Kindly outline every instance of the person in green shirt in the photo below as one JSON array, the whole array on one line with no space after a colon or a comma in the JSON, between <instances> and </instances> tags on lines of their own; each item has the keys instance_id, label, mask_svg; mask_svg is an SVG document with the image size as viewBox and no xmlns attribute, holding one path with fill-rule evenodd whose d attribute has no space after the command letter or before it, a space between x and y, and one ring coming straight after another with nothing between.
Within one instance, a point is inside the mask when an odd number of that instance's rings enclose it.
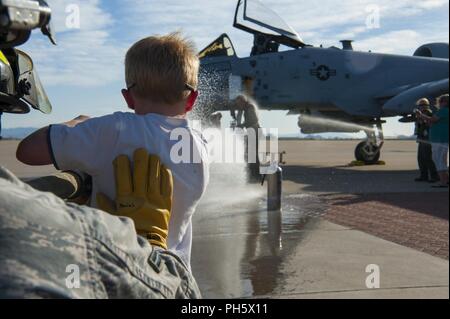
<instances>
[{"instance_id":1,"label":"person in green shirt","mask_svg":"<svg viewBox=\"0 0 450 319\"><path fill-rule=\"evenodd\" d=\"M449 182L448 165L449 139L449 95L447 94L442 96L438 99L439 111L430 117L420 112L416 113L418 117L431 125L430 130L430 141L432 145L433 157L434 162L435 162L440 179L440 184L432 187L439 188L448 188Z\"/></svg>"}]
</instances>

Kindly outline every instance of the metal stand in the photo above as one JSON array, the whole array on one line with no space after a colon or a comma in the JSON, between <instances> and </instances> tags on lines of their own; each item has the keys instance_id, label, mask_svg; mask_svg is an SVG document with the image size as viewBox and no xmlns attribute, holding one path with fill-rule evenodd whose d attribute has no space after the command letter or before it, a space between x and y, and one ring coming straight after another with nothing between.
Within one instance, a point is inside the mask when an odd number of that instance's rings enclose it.
<instances>
[{"instance_id":1,"label":"metal stand","mask_svg":"<svg viewBox=\"0 0 450 319\"><path fill-rule=\"evenodd\" d=\"M281 211L282 203L282 190L283 172L282 168L278 166L276 173L267 176L268 188L268 194L267 211Z\"/></svg>"}]
</instances>

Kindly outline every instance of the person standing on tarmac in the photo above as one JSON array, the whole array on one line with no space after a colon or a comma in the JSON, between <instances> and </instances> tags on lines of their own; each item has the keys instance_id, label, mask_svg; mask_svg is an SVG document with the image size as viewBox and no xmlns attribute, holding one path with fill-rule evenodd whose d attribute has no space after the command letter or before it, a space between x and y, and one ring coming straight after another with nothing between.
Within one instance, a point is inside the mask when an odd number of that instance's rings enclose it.
<instances>
[{"instance_id":1,"label":"person standing on tarmac","mask_svg":"<svg viewBox=\"0 0 450 319\"><path fill-rule=\"evenodd\" d=\"M436 166L440 178L440 182L438 185L434 185L433 188L448 188L449 186L448 160L449 146L449 95L445 94L438 98L438 112L430 117L418 111L416 115L419 118L423 120L431 126L430 131L430 141L432 145L433 160Z\"/></svg>"},{"instance_id":2,"label":"person standing on tarmac","mask_svg":"<svg viewBox=\"0 0 450 319\"><path fill-rule=\"evenodd\" d=\"M258 109L255 103L253 103L249 98L244 95L240 95L235 99L231 109L231 114L237 123L237 128L246 128L248 134L246 142L247 156L247 160L249 167L249 181L259 182L261 177L260 172L259 147L259 131L261 127L259 122ZM250 143L249 137L253 138L255 143ZM254 149L251 148L254 144Z\"/></svg>"},{"instance_id":3,"label":"person standing on tarmac","mask_svg":"<svg viewBox=\"0 0 450 319\"><path fill-rule=\"evenodd\" d=\"M236 98L235 103L235 108L238 112L237 118L239 119L239 113L243 114L244 119L244 123L238 123L238 127L243 128L252 128L256 130L256 131L260 128L258 112L257 106L253 103L244 95L241 95Z\"/></svg>"},{"instance_id":4,"label":"person standing on tarmac","mask_svg":"<svg viewBox=\"0 0 450 319\"><path fill-rule=\"evenodd\" d=\"M435 183L439 180L439 176L437 172L436 166L433 160L432 151L432 146L429 140L430 130L430 126L427 122L420 118L416 118L416 126L415 133L417 137L418 149L418 163L420 171L420 176L414 180L417 182L428 182ZM418 100L417 104L418 110L422 113L430 117L434 114L431 109L429 100L425 98Z\"/></svg>"}]
</instances>

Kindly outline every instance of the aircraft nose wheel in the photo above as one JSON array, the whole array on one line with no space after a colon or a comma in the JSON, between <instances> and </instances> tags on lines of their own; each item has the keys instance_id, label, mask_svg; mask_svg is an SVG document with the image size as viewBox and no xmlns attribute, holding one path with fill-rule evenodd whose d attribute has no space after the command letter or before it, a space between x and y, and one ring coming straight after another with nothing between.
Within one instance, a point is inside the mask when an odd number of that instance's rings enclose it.
<instances>
[{"instance_id":1,"label":"aircraft nose wheel","mask_svg":"<svg viewBox=\"0 0 450 319\"><path fill-rule=\"evenodd\" d=\"M355 157L357 161L363 162L368 165L372 165L378 163L380 159L381 155L381 149L378 145L370 143L365 142L361 142L356 148L355 153Z\"/></svg>"}]
</instances>

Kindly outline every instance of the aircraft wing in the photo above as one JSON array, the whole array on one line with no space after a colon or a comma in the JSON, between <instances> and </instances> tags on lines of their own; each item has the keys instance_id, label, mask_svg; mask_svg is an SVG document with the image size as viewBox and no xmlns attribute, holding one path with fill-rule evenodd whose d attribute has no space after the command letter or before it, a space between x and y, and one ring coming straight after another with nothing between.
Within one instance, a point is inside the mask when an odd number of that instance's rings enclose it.
<instances>
[{"instance_id":1,"label":"aircraft wing","mask_svg":"<svg viewBox=\"0 0 450 319\"><path fill-rule=\"evenodd\" d=\"M416 102L420 99L426 97L437 97L441 95L449 92L449 78L445 79L429 82L414 86L406 86L401 88L397 88L398 93L395 89L389 93L397 93L396 95L389 99L383 106L384 111L397 115L411 114L416 106ZM385 96L386 98L388 94L386 92ZM383 94L379 96L381 98Z\"/></svg>"}]
</instances>

